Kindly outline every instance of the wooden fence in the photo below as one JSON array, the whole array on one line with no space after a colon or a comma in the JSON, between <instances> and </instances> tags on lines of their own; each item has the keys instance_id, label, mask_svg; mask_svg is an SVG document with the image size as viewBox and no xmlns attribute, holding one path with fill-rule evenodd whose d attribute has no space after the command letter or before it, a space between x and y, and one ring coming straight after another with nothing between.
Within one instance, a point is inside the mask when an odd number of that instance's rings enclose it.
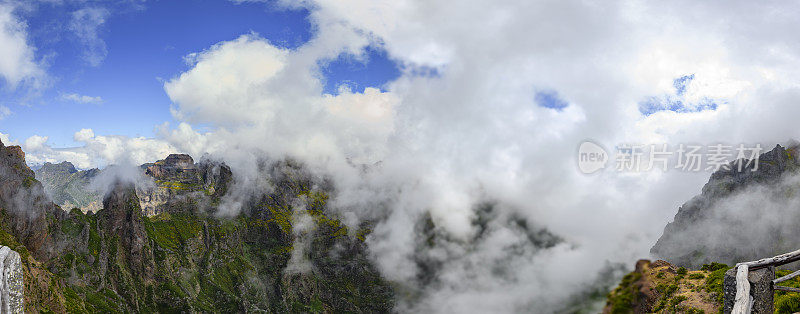
<instances>
[{"instance_id":1,"label":"wooden fence","mask_svg":"<svg viewBox=\"0 0 800 314\"><path fill-rule=\"evenodd\" d=\"M751 313L753 301L750 291L749 272L755 270L772 266L778 266L794 262L800 260L800 250L798 250L769 258L766 258L755 261L740 263L736 264L736 291L734 303L731 313L736 314L740 314ZM777 284L800 275L800 270L785 276L772 280L771 291L778 290L796 292L800 292L800 289L782 286L778 286Z\"/></svg>"}]
</instances>

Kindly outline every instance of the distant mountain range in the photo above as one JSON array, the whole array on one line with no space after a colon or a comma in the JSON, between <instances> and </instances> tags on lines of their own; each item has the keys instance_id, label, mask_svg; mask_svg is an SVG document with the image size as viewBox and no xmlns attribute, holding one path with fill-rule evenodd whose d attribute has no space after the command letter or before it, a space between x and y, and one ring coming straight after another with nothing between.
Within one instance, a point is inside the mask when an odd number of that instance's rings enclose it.
<instances>
[{"instance_id":1,"label":"distant mountain range","mask_svg":"<svg viewBox=\"0 0 800 314\"><path fill-rule=\"evenodd\" d=\"M102 206L102 197L98 192L89 187L91 182L99 174L100 170L94 169L78 171L72 163L66 161L57 164L45 163L35 170L36 179L42 183L46 192L56 204L65 209L80 208L84 213L88 211L97 212Z\"/></svg>"}]
</instances>

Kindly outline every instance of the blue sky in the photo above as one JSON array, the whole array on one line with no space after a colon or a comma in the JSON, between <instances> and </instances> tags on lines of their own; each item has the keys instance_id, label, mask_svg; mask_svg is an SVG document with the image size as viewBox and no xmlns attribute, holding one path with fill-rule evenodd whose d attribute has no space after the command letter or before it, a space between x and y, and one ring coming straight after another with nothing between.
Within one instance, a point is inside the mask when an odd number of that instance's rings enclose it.
<instances>
[{"instance_id":1,"label":"blue sky","mask_svg":"<svg viewBox=\"0 0 800 314\"><path fill-rule=\"evenodd\" d=\"M170 101L163 89L163 82L188 69L183 57L191 53L202 51L219 42L235 39L241 35L254 32L277 46L292 49L301 46L314 36L307 11L303 9L289 10L266 3L236 3L214 0L174 1L161 0L144 3L117 2L41 4L21 8L14 13L28 25L29 44L36 49L36 59L45 63L50 84L41 91L3 86L0 92L1 104L11 109L12 114L0 121L0 131L19 141L36 134L49 136L49 144L55 147L75 146L73 133L83 128L92 128L96 133L152 137L155 126L167 122L175 123L170 113ZM380 47L371 47L366 51L367 59L344 55L320 69L326 81L325 92L335 94L339 85L345 84L355 91L362 91L367 87L380 87L400 75L398 67ZM97 41L87 41L71 23L78 11L86 8L96 9L106 18L96 29ZM81 103L69 98L72 94L100 98L101 102Z\"/></svg>"},{"instance_id":2,"label":"blue sky","mask_svg":"<svg viewBox=\"0 0 800 314\"><path fill-rule=\"evenodd\" d=\"M657 112L662 111L687 112L696 112L708 110L716 110L719 103L725 100L704 97L695 101L686 99L686 92L689 86L695 78L695 74L689 74L673 79L674 94L668 94L650 97L639 103L639 111L644 115L648 116Z\"/></svg>"}]
</instances>

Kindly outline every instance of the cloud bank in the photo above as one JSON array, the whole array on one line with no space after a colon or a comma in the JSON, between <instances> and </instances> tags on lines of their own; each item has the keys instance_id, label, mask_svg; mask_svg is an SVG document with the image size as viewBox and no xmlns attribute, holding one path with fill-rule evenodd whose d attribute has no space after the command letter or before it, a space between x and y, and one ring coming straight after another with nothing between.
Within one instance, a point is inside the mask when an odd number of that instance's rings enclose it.
<instances>
[{"instance_id":1,"label":"cloud bank","mask_svg":"<svg viewBox=\"0 0 800 314\"><path fill-rule=\"evenodd\" d=\"M77 168L86 169L98 167L103 167L114 164L119 165L137 165L162 159L169 154L175 152L175 148L163 140L140 137L132 138L124 136L109 136L95 135L92 129L82 129L74 134L73 139L84 145L76 148L55 148L47 143L49 137L36 135L27 138L21 145L26 153L26 162L30 164L41 164L45 162L57 163L63 161L71 161ZM3 143L8 143L4 138Z\"/></svg>"}]
</instances>

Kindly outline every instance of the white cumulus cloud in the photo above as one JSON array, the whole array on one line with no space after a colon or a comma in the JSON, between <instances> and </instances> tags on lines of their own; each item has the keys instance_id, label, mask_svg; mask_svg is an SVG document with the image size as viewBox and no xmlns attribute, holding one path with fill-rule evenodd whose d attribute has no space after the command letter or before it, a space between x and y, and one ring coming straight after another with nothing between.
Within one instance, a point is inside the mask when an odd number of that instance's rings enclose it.
<instances>
[{"instance_id":1,"label":"white cumulus cloud","mask_svg":"<svg viewBox=\"0 0 800 314\"><path fill-rule=\"evenodd\" d=\"M62 94L61 99L64 100L84 104L101 104L104 100L99 96L92 96L82 95L74 93L69 93L67 94Z\"/></svg>"},{"instance_id":2,"label":"white cumulus cloud","mask_svg":"<svg viewBox=\"0 0 800 314\"><path fill-rule=\"evenodd\" d=\"M165 83L165 90L174 103L173 114L179 121L214 125L218 129L205 135L214 140L196 141L172 141L177 145L193 146L188 151L199 153L209 151L210 147L198 147L196 143L224 143L225 147L215 147L222 150L236 147L246 150L269 147L269 153L278 156L286 154L309 159L329 160L331 156L361 159L375 158L384 147L387 137L394 128L393 113L398 99L390 94L370 87L363 92L352 92L344 88L339 95L323 95L316 62L320 53L328 57L329 50L323 49L317 50L312 43L307 50L292 52L275 47L266 40L253 33L234 40L220 43L204 51L188 56L194 68ZM169 136L196 137L201 135L183 125Z\"/></svg>"},{"instance_id":3,"label":"white cumulus cloud","mask_svg":"<svg viewBox=\"0 0 800 314\"><path fill-rule=\"evenodd\" d=\"M16 88L19 84L24 82L28 83L33 87L40 87L44 84L45 78L45 72L41 65L35 60L35 48L28 43L27 25L14 14L15 5L4 2L0 2L0 76L11 89Z\"/></svg>"}]
</instances>

